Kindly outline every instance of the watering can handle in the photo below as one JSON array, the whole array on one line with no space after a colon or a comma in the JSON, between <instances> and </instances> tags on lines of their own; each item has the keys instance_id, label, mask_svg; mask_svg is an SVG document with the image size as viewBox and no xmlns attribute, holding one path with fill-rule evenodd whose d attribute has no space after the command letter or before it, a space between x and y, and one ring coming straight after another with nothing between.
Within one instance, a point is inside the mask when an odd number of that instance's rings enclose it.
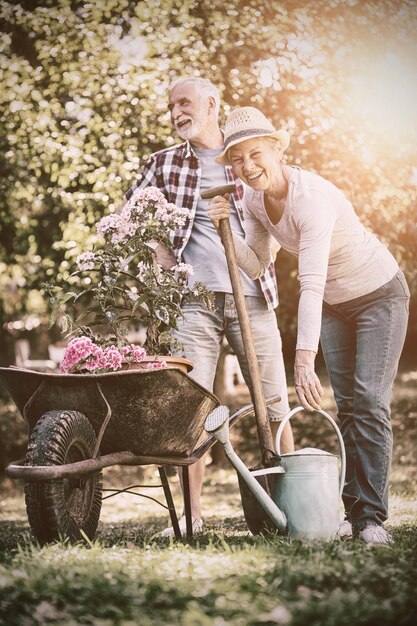
<instances>
[{"instance_id":1,"label":"watering can handle","mask_svg":"<svg viewBox=\"0 0 417 626\"><path fill-rule=\"evenodd\" d=\"M346 457L345 448L341 432L333 418L322 409L318 409L318 410L332 426L335 431L337 436L341 454L340 490L339 492L341 497L345 480L346 468ZM275 442L276 452L280 457L280 443L282 432L287 422L298 412L305 410L302 406L298 406L290 411L282 420L278 429Z\"/></svg>"}]
</instances>

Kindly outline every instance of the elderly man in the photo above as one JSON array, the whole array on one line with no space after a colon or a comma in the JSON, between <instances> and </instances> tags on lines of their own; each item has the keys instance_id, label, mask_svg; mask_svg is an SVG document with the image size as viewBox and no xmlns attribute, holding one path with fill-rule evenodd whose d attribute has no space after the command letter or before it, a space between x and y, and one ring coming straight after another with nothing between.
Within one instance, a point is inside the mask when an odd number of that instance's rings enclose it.
<instances>
[{"instance_id":1,"label":"elderly man","mask_svg":"<svg viewBox=\"0 0 417 626\"><path fill-rule=\"evenodd\" d=\"M218 245L218 235L206 211L208 200L201 200L201 192L210 187L237 181L237 193L232 195L231 227L236 236L244 238L244 226L240 201L243 195L243 184L235 176L229 166L224 167L217 164L215 159L223 150L223 135L218 122L220 99L217 89L208 79L185 77L173 82L169 92L169 109L173 126L184 142L152 154L139 179L126 194L127 200L136 189L152 185L158 187L170 202L191 210L191 217L183 229L175 234L172 250L167 250L160 245L156 249L157 260L166 270L180 259L194 268L194 274L190 279L204 284L215 293L215 310L209 310L202 304L183 305L184 318L179 319L175 338L183 350L182 356L193 362L194 368L189 375L211 392L224 335L238 358L244 378L250 384L242 339L223 247ZM281 401L268 408L269 419L275 426L289 409L281 340L274 311L278 303L274 267L272 261L268 271L261 280L251 280L242 272L241 277L263 384L265 396L281 395ZM205 459L189 467L191 506L194 532L201 532L203 528L200 500L204 475ZM282 446L284 453L293 449L292 433L289 425L284 434ZM179 520L181 532L185 533L185 516ZM163 536L173 536L173 528L163 530Z\"/></svg>"}]
</instances>

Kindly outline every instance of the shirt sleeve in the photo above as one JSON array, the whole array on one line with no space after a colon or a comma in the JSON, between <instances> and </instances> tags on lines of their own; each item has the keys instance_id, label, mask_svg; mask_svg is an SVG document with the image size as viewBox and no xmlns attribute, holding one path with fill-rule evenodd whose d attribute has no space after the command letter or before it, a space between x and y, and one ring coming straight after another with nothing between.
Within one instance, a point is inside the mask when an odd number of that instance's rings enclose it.
<instances>
[{"instance_id":1,"label":"shirt sleeve","mask_svg":"<svg viewBox=\"0 0 417 626\"><path fill-rule=\"evenodd\" d=\"M275 257L279 247L278 242L274 247L274 258L271 251L272 238L270 234L260 221L252 212L247 201L246 194L242 202L244 217L245 240L234 237L234 241L238 266L252 279L257 279L264 275L271 262Z\"/></svg>"},{"instance_id":2,"label":"shirt sleeve","mask_svg":"<svg viewBox=\"0 0 417 626\"><path fill-rule=\"evenodd\" d=\"M298 322L297 349L317 351L320 337L323 299L327 275L332 235L337 215L336 207L328 204L328 199L326 199L326 207L317 193L316 197L310 198L299 212L298 226L300 234L298 269L298 278L300 285L300 296L298 310Z\"/></svg>"},{"instance_id":3,"label":"shirt sleeve","mask_svg":"<svg viewBox=\"0 0 417 626\"><path fill-rule=\"evenodd\" d=\"M150 186L154 186L159 188L157 177L157 161L155 155L151 155L149 159L143 168L140 176L129 189L124 196L123 202L117 211L120 212L127 201L131 198L135 191L144 189ZM159 250L159 255L157 254L161 260L161 264L166 270L176 264L174 253L169 250L162 244L156 241L146 242L156 252L157 247ZM171 239L174 235L170 235ZM171 253L172 257L168 257Z\"/></svg>"},{"instance_id":4,"label":"shirt sleeve","mask_svg":"<svg viewBox=\"0 0 417 626\"><path fill-rule=\"evenodd\" d=\"M129 200L133 194L137 189L143 189L149 186L157 186L156 163L156 159L152 154L151 156L143 168L140 176L130 188L129 188L124 197L125 201Z\"/></svg>"}]
</instances>

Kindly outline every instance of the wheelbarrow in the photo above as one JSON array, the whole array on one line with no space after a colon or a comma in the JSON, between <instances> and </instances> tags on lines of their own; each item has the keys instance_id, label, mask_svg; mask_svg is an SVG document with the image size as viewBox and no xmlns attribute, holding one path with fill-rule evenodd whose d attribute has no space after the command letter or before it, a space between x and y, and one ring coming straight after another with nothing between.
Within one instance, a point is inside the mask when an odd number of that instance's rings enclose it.
<instances>
[{"instance_id":1,"label":"wheelbarrow","mask_svg":"<svg viewBox=\"0 0 417 626\"><path fill-rule=\"evenodd\" d=\"M0 376L28 427L29 439L25 459L10 463L5 470L8 477L25 480L25 498L29 522L35 536L41 544L63 538L79 540L84 534L92 540L97 529L102 503L102 468L118 465L157 465L175 536L180 539L181 535L165 466L182 466L187 537L192 537L192 527L188 467L202 457L216 441L212 434L203 439L205 419L220 403L218 399L184 372L174 367L150 370L129 370L95 375L87 374L60 374L44 373L13 367L0 369ZM246 405L231 416L230 425L254 412L253 405ZM132 491L129 487L115 492Z\"/></svg>"}]
</instances>

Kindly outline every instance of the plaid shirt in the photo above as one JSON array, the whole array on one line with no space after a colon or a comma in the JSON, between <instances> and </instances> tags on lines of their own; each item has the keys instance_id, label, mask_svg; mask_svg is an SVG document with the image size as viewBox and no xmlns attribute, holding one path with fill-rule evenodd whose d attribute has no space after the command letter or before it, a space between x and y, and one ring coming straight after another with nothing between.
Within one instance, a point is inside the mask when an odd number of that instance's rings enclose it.
<instances>
[{"instance_id":1,"label":"plaid shirt","mask_svg":"<svg viewBox=\"0 0 417 626\"><path fill-rule=\"evenodd\" d=\"M199 197L201 170L198 159L188 141L169 148L161 150L151 155L138 180L126 193L125 197L127 201L136 189L143 189L149 186L155 186L163 193L169 202L190 210L190 217L182 228L175 232L173 239L173 251L177 259L181 259L184 250L190 238ZM259 279L261 287L269 309L274 309L278 304L278 296L274 264L271 263L264 275ZM232 194L232 201L244 230L244 220L241 202L244 190L243 184L236 176L230 166L225 166L226 175L228 182L235 182L237 189L236 194Z\"/></svg>"}]
</instances>

